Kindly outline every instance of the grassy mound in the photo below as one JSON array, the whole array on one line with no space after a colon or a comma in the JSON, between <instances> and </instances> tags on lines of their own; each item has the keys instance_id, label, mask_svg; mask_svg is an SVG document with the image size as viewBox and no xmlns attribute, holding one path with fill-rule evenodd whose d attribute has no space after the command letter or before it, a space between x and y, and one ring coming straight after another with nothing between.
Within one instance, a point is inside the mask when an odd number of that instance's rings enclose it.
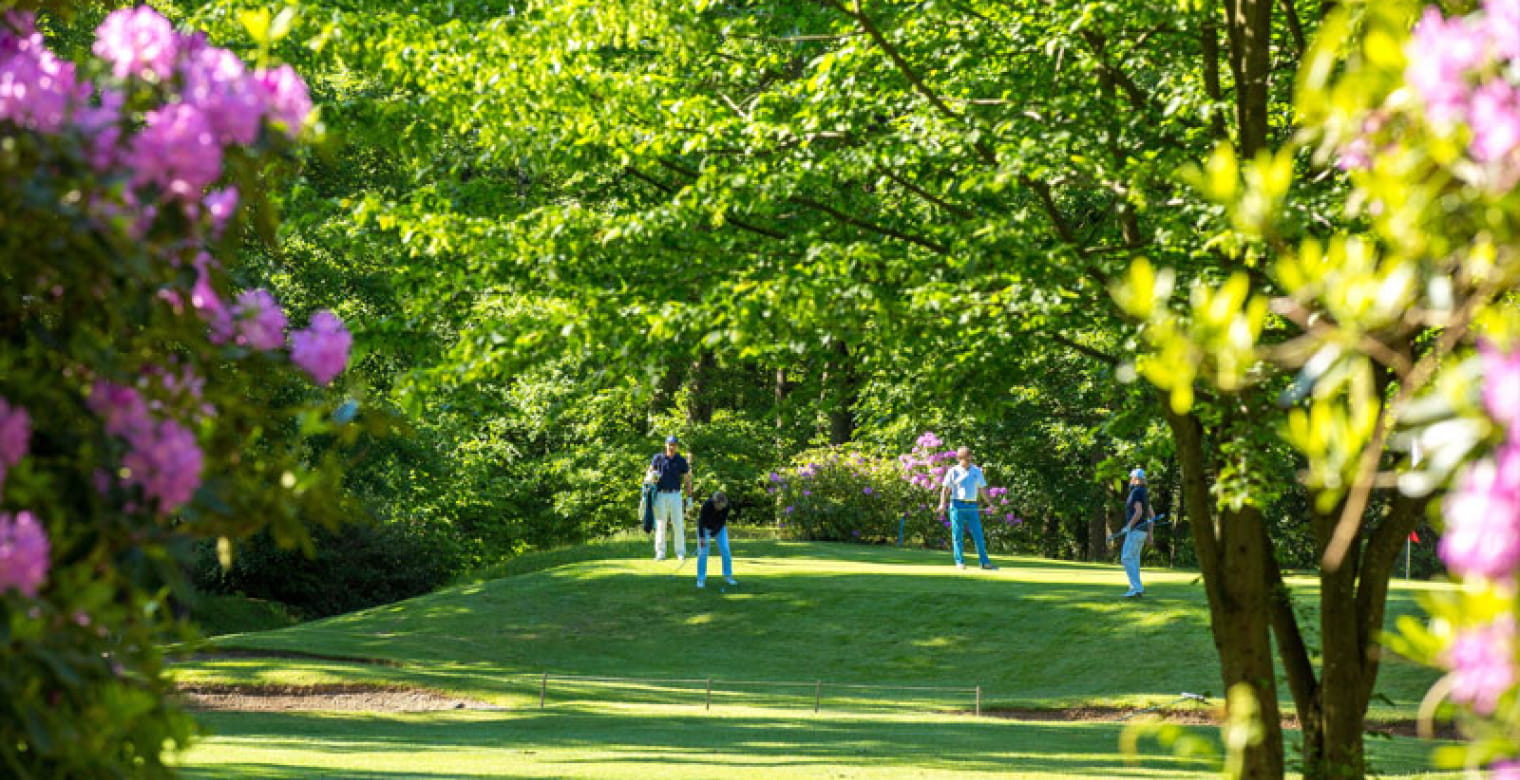
<instances>
[{"instance_id":1,"label":"grassy mound","mask_svg":"<svg viewBox=\"0 0 1520 780\"><path fill-rule=\"evenodd\" d=\"M597 558L594 546L564 555L565 563L497 579L451 587L425 597L274 631L218 637L212 647L273 654L206 655L177 669L187 684L362 684L418 686L493 703L506 711L375 716L208 714L222 737L189 754L191 766L206 760L235 777L251 733L368 741L407 732L417 753L536 748L596 769L545 771L548 776L670 775L668 762L695 762L692 777L733 772L732 761L703 758L711 747L725 744L774 777L777 757L793 752L805 776L839 766L874 766L887 773L1008 771L1019 745L1062 756L1030 775L1116 776L1120 723L1037 724L965 719L980 698L982 708L1149 707L1175 702L1182 691L1218 697L1220 686L1203 592L1193 573L1146 571L1147 599L1127 602L1119 567L1028 559L1001 560L1001 571L955 570L944 552L749 539L735 544L737 586L722 590L721 575L711 570L706 590L694 588L694 560L676 573L677 562L629 558L626 542L607 547L612 558ZM1430 671L1390 661L1380 681L1377 720L1410 719L1434 676ZM1376 746L1379 755L1406 771L1422 764L1426 746L1397 741ZM1207 764L1164 756L1152 745L1152 771L1168 777L1206 769ZM933 741L914 742L930 732L976 759L931 758ZM1411 587L1395 583L1389 616L1415 612ZM1313 581L1293 582L1305 609L1313 609ZM510 776L536 775L537 758L514 763ZM363 777L363 761L330 770L343 777Z\"/></svg>"}]
</instances>

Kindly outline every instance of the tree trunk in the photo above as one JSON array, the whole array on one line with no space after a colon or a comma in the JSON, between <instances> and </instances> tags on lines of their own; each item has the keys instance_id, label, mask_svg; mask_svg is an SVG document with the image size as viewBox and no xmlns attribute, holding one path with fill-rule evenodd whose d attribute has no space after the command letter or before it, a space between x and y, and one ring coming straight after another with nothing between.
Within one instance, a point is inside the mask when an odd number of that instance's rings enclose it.
<instances>
[{"instance_id":1,"label":"tree trunk","mask_svg":"<svg viewBox=\"0 0 1520 780\"><path fill-rule=\"evenodd\" d=\"M1243 160L1249 160L1268 148L1268 91L1270 71L1271 17L1272 0L1226 0L1227 26L1230 46L1229 59L1235 83L1237 129L1237 154Z\"/></svg>"},{"instance_id":2,"label":"tree trunk","mask_svg":"<svg viewBox=\"0 0 1520 780\"><path fill-rule=\"evenodd\" d=\"M829 440L831 445L841 445L852 441L856 425L853 409L857 399L858 387L858 376L849 347L843 340L834 340L832 348L832 356L826 368L824 386L824 391L827 395L826 403L829 425Z\"/></svg>"},{"instance_id":3,"label":"tree trunk","mask_svg":"<svg viewBox=\"0 0 1520 780\"><path fill-rule=\"evenodd\" d=\"M1220 661L1222 681L1226 690L1243 683L1255 697L1263 739L1242 750L1242 778L1281 778L1283 770L1283 744L1267 620L1269 603L1267 588L1270 553L1262 514L1251 506L1238 511L1214 512L1208 486L1209 465L1201 421L1191 414L1177 415L1167 405L1164 410L1175 439L1182 473L1183 491L1210 606L1211 629Z\"/></svg>"},{"instance_id":4,"label":"tree trunk","mask_svg":"<svg viewBox=\"0 0 1520 780\"><path fill-rule=\"evenodd\" d=\"M715 360L711 351L703 349L697 359L690 364L688 375L688 384L689 390L686 406L687 423L700 424L710 424L715 407L713 396L713 372L715 368Z\"/></svg>"}]
</instances>

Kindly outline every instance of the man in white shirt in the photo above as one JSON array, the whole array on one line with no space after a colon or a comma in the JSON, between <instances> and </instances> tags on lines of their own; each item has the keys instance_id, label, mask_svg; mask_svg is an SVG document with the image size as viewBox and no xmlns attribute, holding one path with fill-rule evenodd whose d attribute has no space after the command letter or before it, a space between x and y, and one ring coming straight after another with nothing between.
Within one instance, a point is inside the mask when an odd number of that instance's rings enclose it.
<instances>
[{"instance_id":1,"label":"man in white shirt","mask_svg":"<svg viewBox=\"0 0 1520 780\"><path fill-rule=\"evenodd\" d=\"M964 569L962 546L964 531L969 530L975 543L982 569L993 570L999 568L992 564L987 554L985 540L981 523L978 499L987 500L987 483L981 469L971 463L971 450L963 445L957 451L958 464L945 473L938 512L945 513L948 505L954 559L957 569Z\"/></svg>"}]
</instances>

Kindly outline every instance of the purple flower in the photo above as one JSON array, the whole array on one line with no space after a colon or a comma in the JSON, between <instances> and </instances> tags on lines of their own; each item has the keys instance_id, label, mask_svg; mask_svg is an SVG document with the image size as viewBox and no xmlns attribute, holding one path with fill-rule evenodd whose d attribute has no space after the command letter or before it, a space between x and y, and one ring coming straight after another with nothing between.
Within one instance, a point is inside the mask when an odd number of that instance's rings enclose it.
<instances>
[{"instance_id":1,"label":"purple flower","mask_svg":"<svg viewBox=\"0 0 1520 780\"><path fill-rule=\"evenodd\" d=\"M22 511L13 516L0 512L0 593L15 587L24 596L35 597L39 588L46 579L49 566L50 545L45 531L30 512Z\"/></svg>"},{"instance_id":2,"label":"purple flower","mask_svg":"<svg viewBox=\"0 0 1520 780\"><path fill-rule=\"evenodd\" d=\"M1494 580L1505 578L1513 574L1520 563L1520 439L1516 439L1496 453L1495 457L1470 464L1460 478L1457 490L1447 496L1443 507L1446 520L1446 530L1439 544L1439 555L1453 571L1464 577L1478 577Z\"/></svg>"},{"instance_id":3,"label":"purple flower","mask_svg":"<svg viewBox=\"0 0 1520 780\"><path fill-rule=\"evenodd\" d=\"M352 343L352 335L337 316L325 309L314 314L307 329L292 333L290 337L292 361L310 375L317 384L326 385L345 368Z\"/></svg>"},{"instance_id":4,"label":"purple flower","mask_svg":"<svg viewBox=\"0 0 1520 780\"><path fill-rule=\"evenodd\" d=\"M203 466L203 456L192 433L177 421L164 420L133 437L131 441L133 449L123 460L123 465L131 474L130 479L142 486L145 494L151 499L156 499L164 512L172 511L190 500L200 483Z\"/></svg>"},{"instance_id":5,"label":"purple flower","mask_svg":"<svg viewBox=\"0 0 1520 780\"><path fill-rule=\"evenodd\" d=\"M234 323L232 314L221 300L211 283L210 267L214 262L209 255L203 252L195 260L197 279L191 290L190 302L200 316L210 326L211 342L219 344L224 343L234 336Z\"/></svg>"},{"instance_id":6,"label":"purple flower","mask_svg":"<svg viewBox=\"0 0 1520 780\"><path fill-rule=\"evenodd\" d=\"M1405 72L1405 80L1425 105L1427 115L1436 125L1467 121L1467 104L1470 93L1468 72L1484 64L1488 54L1487 37L1481 29L1466 18L1445 19L1437 8L1430 7L1416 25L1405 50L1408 61Z\"/></svg>"},{"instance_id":7,"label":"purple flower","mask_svg":"<svg viewBox=\"0 0 1520 780\"><path fill-rule=\"evenodd\" d=\"M1508 353L1502 352L1496 347L1486 342L1480 342L1478 346L1483 372L1483 399L1486 410L1506 431L1511 442L1520 439L1520 345L1514 345Z\"/></svg>"},{"instance_id":8,"label":"purple flower","mask_svg":"<svg viewBox=\"0 0 1520 780\"><path fill-rule=\"evenodd\" d=\"M785 480L778 472L772 471L769 475L769 481L774 482L781 482Z\"/></svg>"},{"instance_id":9,"label":"purple flower","mask_svg":"<svg viewBox=\"0 0 1520 780\"><path fill-rule=\"evenodd\" d=\"M146 113L144 129L131 142L131 164L136 172L133 182L135 186L150 184L158 186L165 194L187 200L199 200L203 191L219 176L222 162L222 150L203 111L194 105L177 103Z\"/></svg>"},{"instance_id":10,"label":"purple flower","mask_svg":"<svg viewBox=\"0 0 1520 780\"><path fill-rule=\"evenodd\" d=\"M789 514L794 512L794 506L788 505L790 506L785 507L784 512L788 513Z\"/></svg>"},{"instance_id":11,"label":"purple flower","mask_svg":"<svg viewBox=\"0 0 1520 780\"><path fill-rule=\"evenodd\" d=\"M1494 55L1501 60L1520 61L1520 0L1485 0L1482 5L1487 19L1487 26Z\"/></svg>"},{"instance_id":12,"label":"purple flower","mask_svg":"<svg viewBox=\"0 0 1520 780\"><path fill-rule=\"evenodd\" d=\"M299 75L287 64L273 70L257 72L257 77L264 89L268 103L268 117L278 125L282 126L288 136L293 139L299 136L306 119L313 107L306 85Z\"/></svg>"},{"instance_id":13,"label":"purple flower","mask_svg":"<svg viewBox=\"0 0 1520 780\"><path fill-rule=\"evenodd\" d=\"M1493 79L1473 91L1470 102L1470 124L1473 134L1470 147L1474 160L1485 163L1508 163L1520 145L1520 89L1500 79Z\"/></svg>"},{"instance_id":14,"label":"purple flower","mask_svg":"<svg viewBox=\"0 0 1520 780\"><path fill-rule=\"evenodd\" d=\"M809 496L811 495L811 491L809 490L803 490L802 493L803 496Z\"/></svg>"},{"instance_id":15,"label":"purple flower","mask_svg":"<svg viewBox=\"0 0 1520 780\"><path fill-rule=\"evenodd\" d=\"M203 204L211 219L213 236L218 237L222 234L228 221L235 212L239 198L239 191L234 185L223 189L210 192L203 198Z\"/></svg>"},{"instance_id":16,"label":"purple flower","mask_svg":"<svg viewBox=\"0 0 1520 780\"><path fill-rule=\"evenodd\" d=\"M262 83L248 74L242 60L227 50L207 45L197 38L192 52L186 57L181 69L184 86L183 98L203 111L219 144L249 145L255 140L266 109L267 93Z\"/></svg>"},{"instance_id":17,"label":"purple flower","mask_svg":"<svg viewBox=\"0 0 1520 780\"><path fill-rule=\"evenodd\" d=\"M151 427L152 421L145 401L135 389L104 381L96 381L85 404L96 414L103 419L105 430L108 434L130 438Z\"/></svg>"},{"instance_id":18,"label":"purple flower","mask_svg":"<svg viewBox=\"0 0 1520 780\"><path fill-rule=\"evenodd\" d=\"M85 96L76 80L74 65L59 59L46 47L41 35L36 32L32 15L28 13L10 13L0 25L0 120L8 119L23 127L51 134L62 129L72 106L82 101Z\"/></svg>"},{"instance_id":19,"label":"purple flower","mask_svg":"<svg viewBox=\"0 0 1520 780\"><path fill-rule=\"evenodd\" d=\"M932 432L926 432L916 439L915 448L932 449L940 447L944 442Z\"/></svg>"},{"instance_id":20,"label":"purple flower","mask_svg":"<svg viewBox=\"0 0 1520 780\"><path fill-rule=\"evenodd\" d=\"M5 469L16 465L28 452L31 433L31 422L28 412L20 406L13 406L4 398L0 396L0 475L3 475Z\"/></svg>"},{"instance_id":21,"label":"purple flower","mask_svg":"<svg viewBox=\"0 0 1520 780\"><path fill-rule=\"evenodd\" d=\"M1499 762L1491 765L1486 776L1491 780L1520 780L1520 760L1510 760ZM1519 19L1516 23L1520 23Z\"/></svg>"},{"instance_id":22,"label":"purple flower","mask_svg":"<svg viewBox=\"0 0 1520 780\"><path fill-rule=\"evenodd\" d=\"M285 342L284 330L287 324L285 314L268 291L261 288L244 292L239 295L234 311L237 324L238 340L251 348L264 351L276 349Z\"/></svg>"},{"instance_id":23,"label":"purple flower","mask_svg":"<svg viewBox=\"0 0 1520 780\"><path fill-rule=\"evenodd\" d=\"M172 72L174 62L179 52L181 39L168 21L147 5L132 9L120 9L111 13L96 30L96 41L91 49L95 54L112 65L113 77L121 79L131 76L160 79L168 77Z\"/></svg>"},{"instance_id":24,"label":"purple flower","mask_svg":"<svg viewBox=\"0 0 1520 780\"><path fill-rule=\"evenodd\" d=\"M1441 656L1442 663L1450 670L1451 696L1453 700L1467 704L1477 713L1490 714L1495 710L1499 697L1513 686L1517 679L1514 660L1515 650L1515 622L1513 614L1503 614L1491 624L1460 630Z\"/></svg>"},{"instance_id":25,"label":"purple flower","mask_svg":"<svg viewBox=\"0 0 1520 780\"><path fill-rule=\"evenodd\" d=\"M872 495L874 491L870 486L865 486L862 491L864 495Z\"/></svg>"}]
</instances>

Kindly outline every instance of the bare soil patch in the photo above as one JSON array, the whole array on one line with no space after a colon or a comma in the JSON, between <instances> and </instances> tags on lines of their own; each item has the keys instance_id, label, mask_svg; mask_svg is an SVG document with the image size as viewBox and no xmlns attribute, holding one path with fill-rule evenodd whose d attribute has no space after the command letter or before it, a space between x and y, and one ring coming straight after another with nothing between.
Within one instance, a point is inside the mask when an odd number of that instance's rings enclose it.
<instances>
[{"instance_id":1,"label":"bare soil patch","mask_svg":"<svg viewBox=\"0 0 1520 780\"><path fill-rule=\"evenodd\" d=\"M419 688L391 688L339 684L300 686L190 685L179 687L180 694L189 709L208 711L329 711L408 712L472 709L492 709L492 705L480 701Z\"/></svg>"}]
</instances>

